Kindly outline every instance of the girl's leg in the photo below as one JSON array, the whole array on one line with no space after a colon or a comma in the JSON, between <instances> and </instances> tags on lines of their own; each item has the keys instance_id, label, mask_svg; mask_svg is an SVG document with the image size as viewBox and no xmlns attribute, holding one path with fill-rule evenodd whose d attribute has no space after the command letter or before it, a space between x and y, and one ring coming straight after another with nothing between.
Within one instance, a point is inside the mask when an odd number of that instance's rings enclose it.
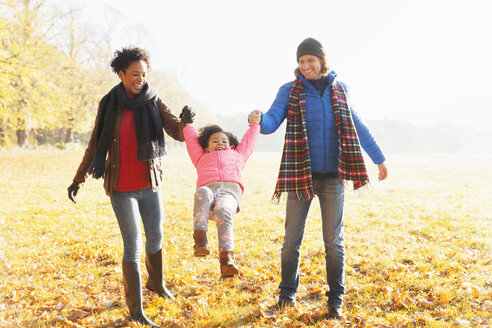
<instances>
[{"instance_id":1,"label":"girl's leg","mask_svg":"<svg viewBox=\"0 0 492 328\"><path fill-rule=\"evenodd\" d=\"M233 249L234 245L233 226L233 222L232 215L236 212L238 204L234 196L226 192L218 192L215 199L214 212L218 232L220 268L222 277L225 278L233 277L239 273L238 269L234 264L234 256Z\"/></svg>"},{"instance_id":2,"label":"girl's leg","mask_svg":"<svg viewBox=\"0 0 492 328\"><path fill-rule=\"evenodd\" d=\"M194 229L193 236L195 243L193 247L194 249L194 256L199 257L204 257L210 254L210 251L208 243L207 234L209 217L210 213L210 209L214 201L214 197L213 193L211 189L207 187L202 187L196 190L194 200L194 210L193 214L194 224Z\"/></svg>"},{"instance_id":3,"label":"girl's leg","mask_svg":"<svg viewBox=\"0 0 492 328\"><path fill-rule=\"evenodd\" d=\"M233 195L229 193L225 192L217 192L214 207L214 212L218 233L219 251L233 251L234 244L233 227L233 215L237 210L238 205L237 201Z\"/></svg>"},{"instance_id":4,"label":"girl's leg","mask_svg":"<svg viewBox=\"0 0 492 328\"><path fill-rule=\"evenodd\" d=\"M193 213L194 225L194 231L208 231L208 224L211 205L212 205L214 201L214 197L213 193L211 189L207 187L201 187L195 191L194 198L194 209Z\"/></svg>"}]
</instances>

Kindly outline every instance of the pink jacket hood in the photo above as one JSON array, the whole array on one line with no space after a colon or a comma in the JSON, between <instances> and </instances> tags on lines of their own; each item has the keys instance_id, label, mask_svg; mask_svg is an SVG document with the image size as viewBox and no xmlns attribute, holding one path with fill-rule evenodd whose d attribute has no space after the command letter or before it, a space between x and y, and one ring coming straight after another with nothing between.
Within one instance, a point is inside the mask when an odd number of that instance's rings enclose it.
<instances>
[{"instance_id":1,"label":"pink jacket hood","mask_svg":"<svg viewBox=\"0 0 492 328\"><path fill-rule=\"evenodd\" d=\"M197 189L209 183L217 181L228 181L238 183L244 192L242 177L242 172L246 162L252 153L258 136L260 131L260 124L254 124L246 132L238 146L234 149L230 148L222 151L215 151L208 153L201 147L198 141L197 132L193 126L188 126L183 129L184 135L189 156L193 164L197 170L197 182L196 187Z\"/></svg>"}]
</instances>

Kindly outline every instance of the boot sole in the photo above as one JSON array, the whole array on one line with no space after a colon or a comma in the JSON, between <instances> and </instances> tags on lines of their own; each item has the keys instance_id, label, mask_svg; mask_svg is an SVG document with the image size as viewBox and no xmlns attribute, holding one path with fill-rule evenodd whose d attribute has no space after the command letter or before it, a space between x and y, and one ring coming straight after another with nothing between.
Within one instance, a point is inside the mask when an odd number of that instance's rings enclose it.
<instances>
[{"instance_id":1,"label":"boot sole","mask_svg":"<svg viewBox=\"0 0 492 328\"><path fill-rule=\"evenodd\" d=\"M205 248L198 248L194 250L194 256L197 257L204 257L209 255L211 251Z\"/></svg>"},{"instance_id":2,"label":"boot sole","mask_svg":"<svg viewBox=\"0 0 492 328\"><path fill-rule=\"evenodd\" d=\"M228 268L222 273L221 277L224 278L232 278L237 275L239 274L239 270L236 268Z\"/></svg>"},{"instance_id":3,"label":"boot sole","mask_svg":"<svg viewBox=\"0 0 492 328\"><path fill-rule=\"evenodd\" d=\"M233 279L237 276L233 275L231 276L221 276L221 279L230 280L228 279Z\"/></svg>"},{"instance_id":4,"label":"boot sole","mask_svg":"<svg viewBox=\"0 0 492 328\"><path fill-rule=\"evenodd\" d=\"M166 292L162 291L158 291L158 290L148 286L149 285L144 286L150 291L156 294L160 297L167 299L169 299L174 300L175 298L171 293L167 294Z\"/></svg>"}]
</instances>

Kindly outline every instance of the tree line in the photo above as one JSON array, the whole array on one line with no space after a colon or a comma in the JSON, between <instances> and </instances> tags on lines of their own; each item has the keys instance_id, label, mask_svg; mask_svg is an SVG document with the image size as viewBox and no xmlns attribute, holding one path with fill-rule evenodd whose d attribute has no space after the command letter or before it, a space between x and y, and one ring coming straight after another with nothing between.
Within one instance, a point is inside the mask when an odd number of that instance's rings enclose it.
<instances>
[{"instance_id":1,"label":"tree line","mask_svg":"<svg viewBox=\"0 0 492 328\"><path fill-rule=\"evenodd\" d=\"M83 22L82 15L83 8L77 8L75 2L40 0L5 0L0 3L0 73L4 78L0 79L0 146L8 147L15 146L24 147L45 144L57 144L61 145L72 142L75 136L83 138L91 130L96 113L98 102L118 81L117 76L109 70L109 63L115 50L130 44L141 46L148 41L149 33L141 26L125 26L126 19L117 11L107 7L105 23L96 29L92 28L90 22ZM185 104L191 105L199 103L179 84L179 78L165 71L152 70L149 81L168 105L177 111ZM115 40L121 41L121 46L117 47Z\"/></svg>"},{"instance_id":2,"label":"tree line","mask_svg":"<svg viewBox=\"0 0 492 328\"><path fill-rule=\"evenodd\" d=\"M405 121L389 120L376 120L364 120L385 153L390 154L408 154L439 153L456 154L463 153L492 154L492 130L478 127L447 122L437 122L425 127L421 127ZM255 151L272 151L281 152L283 148L286 122L274 133L269 135L260 135L255 146ZM213 120L240 137L243 135L247 127L245 120L247 113L232 116L216 115Z\"/></svg>"},{"instance_id":3,"label":"tree line","mask_svg":"<svg viewBox=\"0 0 492 328\"><path fill-rule=\"evenodd\" d=\"M105 7L103 23L94 28L92 22L83 21L83 9L75 6L80 2L57 0L1 0L0 5L0 112L0 147L23 147L47 144L62 146L75 140L87 143L96 113L98 102L119 80L108 67L114 50L130 44L146 47L152 43L151 34L142 26L128 25L128 19L111 7ZM382 120L367 123L386 152L395 153L446 152L490 152L488 145L492 142L492 131L442 122L423 129L406 122ZM212 121L241 137L247 126L245 121L247 113L232 116L212 115L204 104L191 96L181 85L178 77L168 72L151 69L148 80L176 115L184 105L191 105L200 112L196 119L197 128ZM256 149L260 151L281 151L283 144L283 127L276 134L259 137Z\"/></svg>"}]
</instances>

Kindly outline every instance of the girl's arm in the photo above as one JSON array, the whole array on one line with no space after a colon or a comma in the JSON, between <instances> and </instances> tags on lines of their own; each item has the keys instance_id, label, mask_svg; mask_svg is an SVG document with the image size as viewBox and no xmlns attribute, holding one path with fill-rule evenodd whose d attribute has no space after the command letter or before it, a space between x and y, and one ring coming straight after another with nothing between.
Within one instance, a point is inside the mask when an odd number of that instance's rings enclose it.
<instances>
[{"instance_id":1,"label":"girl's arm","mask_svg":"<svg viewBox=\"0 0 492 328\"><path fill-rule=\"evenodd\" d=\"M257 138L260 132L260 124L253 124L246 132L243 137L241 141L235 150L241 154L243 158L244 163L248 160L252 153L254 149Z\"/></svg>"},{"instance_id":2,"label":"girl's arm","mask_svg":"<svg viewBox=\"0 0 492 328\"><path fill-rule=\"evenodd\" d=\"M197 166L198 162L201 157L205 152L198 142L198 138L196 130L193 125L187 125L183 130L184 137L186 144L187 150L191 160L195 167Z\"/></svg>"}]
</instances>

